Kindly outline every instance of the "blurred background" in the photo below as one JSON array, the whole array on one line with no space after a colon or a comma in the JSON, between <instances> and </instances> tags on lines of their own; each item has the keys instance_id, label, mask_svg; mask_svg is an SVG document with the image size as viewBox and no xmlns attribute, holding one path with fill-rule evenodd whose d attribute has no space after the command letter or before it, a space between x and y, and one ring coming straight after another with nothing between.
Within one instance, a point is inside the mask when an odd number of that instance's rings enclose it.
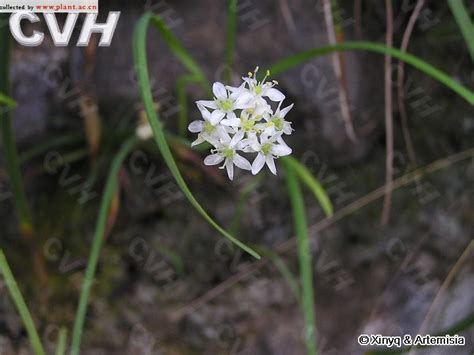
<instances>
[{"instance_id":1,"label":"blurred background","mask_svg":"<svg viewBox=\"0 0 474 355\"><path fill-rule=\"evenodd\" d=\"M474 273L472 238L474 230L474 110L470 104L431 77L406 65L401 82L398 59L389 62L394 145L394 189L389 212L383 210L387 141L384 55L358 51L330 55L306 62L275 77L294 108L287 117L295 131L288 141L294 155L324 187L334 207L334 217L327 217L312 194L304 190L311 247L318 349L320 354L363 354L369 350L356 342L361 333L390 335L443 333L452 328L467 338L465 347L414 349L417 354L473 354ZM82 349L83 354L305 354L304 320L294 286L298 281L298 263L291 206L282 172L276 177L269 174L256 178L242 171L231 184L221 170L203 166L203 154L175 141L169 140L175 159L196 198L220 224L264 255L260 262L229 244L195 212L176 184L153 141L141 142L123 164L109 214L105 239L87 313ZM11 95L18 105L13 112L14 131L35 230L25 232L18 227L11 182L6 171L4 152L0 153L0 242L30 309L45 347L52 353L60 327L72 325L106 179L115 154L144 118L132 56L132 41L135 24L147 10L159 15L212 81L225 81L227 2L223 0L101 1L99 19L104 22L108 11L122 11L112 47L98 47L96 35L87 48L74 47L79 31L75 31L69 47L55 47L44 22L25 26L25 32L37 29L47 33L43 45L33 48L14 45L11 54ZM281 59L304 50L352 40L386 42L387 29L393 28L393 47L402 46L472 90L474 86L473 59L447 1L393 1L393 19L388 21L385 2L372 0L337 0L328 15L324 0L238 0L237 5L237 32L232 84L239 84L241 76L259 66L263 70ZM180 112L185 108L190 121L200 118L194 102L209 97L197 84L187 87L188 101L184 107L176 90L177 77L187 72L154 28L148 36L148 56L153 97L165 131L178 135ZM29 354L28 337L4 285L0 282L0 354ZM473 17L474 7L469 0L464 2Z\"/></svg>"}]
</instances>

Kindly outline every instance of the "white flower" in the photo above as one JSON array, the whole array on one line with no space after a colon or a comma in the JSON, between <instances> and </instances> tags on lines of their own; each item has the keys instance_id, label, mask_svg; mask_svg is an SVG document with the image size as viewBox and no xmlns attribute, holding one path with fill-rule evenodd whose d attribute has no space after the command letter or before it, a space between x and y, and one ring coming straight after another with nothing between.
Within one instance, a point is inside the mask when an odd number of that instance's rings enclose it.
<instances>
[{"instance_id":1,"label":"white flower","mask_svg":"<svg viewBox=\"0 0 474 355\"><path fill-rule=\"evenodd\" d=\"M216 147L216 148L211 151L212 154L206 157L204 161L205 165L216 165L224 161L224 164L220 167L221 169L226 168L228 175L229 179L233 181L234 171L234 164L238 167L245 170L251 170L251 164L247 160L237 153L238 146L244 136L244 132L237 132L231 139L229 135L225 136Z\"/></svg>"},{"instance_id":2,"label":"white flower","mask_svg":"<svg viewBox=\"0 0 474 355\"><path fill-rule=\"evenodd\" d=\"M281 139L281 135L279 133L269 137L264 135L260 136L260 142L256 139L250 142L249 146L256 152L258 152L257 156L252 164L252 174L255 175L262 169L265 164L267 165L272 173L276 175L276 168L274 160L282 156L286 156L292 153L292 149Z\"/></svg>"},{"instance_id":3,"label":"white flower","mask_svg":"<svg viewBox=\"0 0 474 355\"><path fill-rule=\"evenodd\" d=\"M239 118L235 117L234 119L223 119L221 122L222 125L229 127L237 131L239 129L246 133L249 138L260 130L257 123L259 121L264 117L262 116L257 116L253 115L247 110L242 110Z\"/></svg>"},{"instance_id":4,"label":"white flower","mask_svg":"<svg viewBox=\"0 0 474 355\"><path fill-rule=\"evenodd\" d=\"M191 146L195 146L204 142L208 142L213 145L219 144L219 140L223 137L226 132L224 127L221 125L219 125L219 113L215 114L215 111L211 113L202 105L198 104L198 107L201 113L204 120L197 120L190 123L188 127L188 130L193 133L198 133L198 138L193 142L192 142Z\"/></svg>"},{"instance_id":5,"label":"white flower","mask_svg":"<svg viewBox=\"0 0 474 355\"><path fill-rule=\"evenodd\" d=\"M287 114L292 108L293 104L288 106L283 109L280 109L282 103L280 103L275 113L269 115L265 115L264 118L267 122L266 123L258 124L257 127L258 129L262 130L262 134L270 136L276 133L281 132L287 135L291 134L293 130L291 126L291 122L287 121L284 119Z\"/></svg>"},{"instance_id":6,"label":"white flower","mask_svg":"<svg viewBox=\"0 0 474 355\"><path fill-rule=\"evenodd\" d=\"M271 74L268 70L262 81L259 82L256 78L257 73L259 68L257 67L252 75L250 72L248 77L241 78L248 84L248 90L253 94L255 99L261 103L262 103L261 99L264 97L268 97L272 101L276 102L280 102L285 99L285 95L278 90L273 87L278 83L276 81L272 82L266 82L267 77Z\"/></svg>"},{"instance_id":7,"label":"white flower","mask_svg":"<svg viewBox=\"0 0 474 355\"><path fill-rule=\"evenodd\" d=\"M214 100L202 100L197 102L197 104L214 110L215 120L219 122L221 120L225 117L232 119L236 117L235 110L241 110L250 107L250 101L252 97L247 91L243 90L243 86L230 93L223 84L219 82L213 83L213 93L215 97Z\"/></svg>"},{"instance_id":8,"label":"white flower","mask_svg":"<svg viewBox=\"0 0 474 355\"><path fill-rule=\"evenodd\" d=\"M204 160L205 165L216 165L222 163L221 169L225 168L230 179L233 180L234 174L234 165L244 170L250 170L254 175L258 173L266 163L272 173L276 175L275 159L291 154L292 150L282 139L282 134L289 135L293 132L290 122L285 120L285 116L293 108L293 104L281 109L285 96L280 91L274 88L276 81L266 82L269 72L260 82L255 78L258 70L258 66L254 72L243 78L243 83L239 87L226 86L218 82L214 83L213 88L214 100L205 100L197 101L197 105L204 120L198 120L191 123L188 128L192 133L198 133L198 137L191 145L195 145L206 141L213 145L211 152ZM252 164L245 158L238 153L257 154Z\"/></svg>"}]
</instances>

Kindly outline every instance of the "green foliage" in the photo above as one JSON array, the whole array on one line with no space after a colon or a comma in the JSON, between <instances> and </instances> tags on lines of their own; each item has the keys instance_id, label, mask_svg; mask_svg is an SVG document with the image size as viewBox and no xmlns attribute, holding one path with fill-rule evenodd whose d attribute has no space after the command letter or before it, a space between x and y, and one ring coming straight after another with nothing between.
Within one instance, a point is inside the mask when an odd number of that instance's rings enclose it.
<instances>
[{"instance_id":1,"label":"green foliage","mask_svg":"<svg viewBox=\"0 0 474 355\"><path fill-rule=\"evenodd\" d=\"M9 97L1 93L0 94L0 106L3 105L9 108L13 108L17 105L15 101Z\"/></svg>"},{"instance_id":2,"label":"green foliage","mask_svg":"<svg viewBox=\"0 0 474 355\"><path fill-rule=\"evenodd\" d=\"M328 218L333 215L333 206L326 191L318 181L304 165L294 158L290 156L280 158L286 163L287 167L293 170L301 181L310 189L319 203Z\"/></svg>"},{"instance_id":3,"label":"green foliage","mask_svg":"<svg viewBox=\"0 0 474 355\"><path fill-rule=\"evenodd\" d=\"M224 236L242 249L258 259L261 257L252 249L237 239L222 228L203 208L196 199L188 187L181 174L173 157L163 130L160 123L159 118L155 110L151 91L146 53L146 46L147 30L150 22L161 24L152 13L146 13L139 21L135 29L133 46L136 69L138 76L138 81L141 94L148 120L153 130L154 138L167 165L180 188L198 213L212 226ZM175 48L182 48L174 42L172 42ZM170 33L164 32L168 37ZM182 50L177 52L182 54ZM189 63L189 59L185 62ZM162 33L162 26L160 32Z\"/></svg>"},{"instance_id":4,"label":"green foliage","mask_svg":"<svg viewBox=\"0 0 474 355\"><path fill-rule=\"evenodd\" d=\"M0 248L0 271L3 276L6 286L25 327L32 347L36 355L44 355L45 353L35 326L34 322L14 277L3 251Z\"/></svg>"},{"instance_id":5,"label":"green foliage","mask_svg":"<svg viewBox=\"0 0 474 355\"><path fill-rule=\"evenodd\" d=\"M20 163L13 130L12 114L10 109L0 109L0 130L5 158L6 168L12 188L13 196L18 217L21 231L26 234L30 234L33 229L33 225L32 218L26 195L20 168ZM0 30L0 92L8 96L3 96L4 100L9 101L10 85L9 73L10 65L10 54L11 40L8 26L3 26ZM4 14L0 14L0 22L7 23L9 18Z\"/></svg>"},{"instance_id":6,"label":"green foliage","mask_svg":"<svg viewBox=\"0 0 474 355\"><path fill-rule=\"evenodd\" d=\"M448 4L455 19L460 29L465 41L469 51L472 60L474 61L474 25L470 17L469 13L464 4L462 0L448 0Z\"/></svg>"},{"instance_id":7,"label":"green foliage","mask_svg":"<svg viewBox=\"0 0 474 355\"><path fill-rule=\"evenodd\" d=\"M102 198L96 227L92 243L92 247L89 258L82 287L75 319L72 336L71 355L78 355L80 350L80 346L90 293L93 283L106 230L110 207L117 188L117 177L124 160L137 144L136 139L130 139L124 143L122 147L113 160L109 173Z\"/></svg>"},{"instance_id":8,"label":"green foliage","mask_svg":"<svg viewBox=\"0 0 474 355\"><path fill-rule=\"evenodd\" d=\"M58 341L56 349L56 355L63 355L66 353L67 339L67 330L65 327L61 327L59 331L58 337Z\"/></svg>"},{"instance_id":9,"label":"green foliage","mask_svg":"<svg viewBox=\"0 0 474 355\"><path fill-rule=\"evenodd\" d=\"M237 0L229 0L228 3L227 31L226 50L226 79L230 84L234 63L234 57L236 37L237 17Z\"/></svg>"},{"instance_id":10,"label":"green foliage","mask_svg":"<svg viewBox=\"0 0 474 355\"><path fill-rule=\"evenodd\" d=\"M291 201L294 221L297 239L300 275L302 291L301 296L301 300L305 322L306 330L305 339L308 354L313 355L317 353L316 346L316 328L314 304L314 293L311 254L307 225L305 208L303 198L298 180L296 174L287 161L284 161L284 165L289 196Z\"/></svg>"},{"instance_id":11,"label":"green foliage","mask_svg":"<svg viewBox=\"0 0 474 355\"><path fill-rule=\"evenodd\" d=\"M387 54L402 61L423 72L446 86L463 98L472 105L474 105L474 92L460 84L445 73L415 56L394 48L390 48L380 44L371 42L345 42L345 43L332 46L326 46L297 53L281 60L271 66L270 70L273 75L277 75L283 72L315 58L336 52L343 51L368 51L386 55Z\"/></svg>"}]
</instances>

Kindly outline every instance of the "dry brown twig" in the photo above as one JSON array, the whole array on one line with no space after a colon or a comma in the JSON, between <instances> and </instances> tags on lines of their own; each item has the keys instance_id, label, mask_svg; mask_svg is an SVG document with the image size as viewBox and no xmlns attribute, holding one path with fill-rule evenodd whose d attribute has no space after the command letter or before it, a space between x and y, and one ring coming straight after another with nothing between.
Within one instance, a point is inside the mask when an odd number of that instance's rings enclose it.
<instances>
[{"instance_id":1,"label":"dry brown twig","mask_svg":"<svg viewBox=\"0 0 474 355\"><path fill-rule=\"evenodd\" d=\"M390 219L390 215L392 196L392 188L394 169L393 165L394 147L393 118L393 101L391 68L392 58L390 55L386 55L385 58L385 126L386 140L386 164L385 195L382 216L381 225L387 225ZM392 0L386 0L386 20L387 24L386 39L386 47L393 47L393 15Z\"/></svg>"},{"instance_id":2,"label":"dry brown twig","mask_svg":"<svg viewBox=\"0 0 474 355\"><path fill-rule=\"evenodd\" d=\"M417 333L418 334L425 334L429 330L428 327L431 320L436 310L443 300L449 287L453 282L456 276L460 271L467 260L471 257L474 250L474 240L471 240L453 266L448 273L447 277L446 277L433 300L433 301L426 315L424 320Z\"/></svg>"},{"instance_id":3,"label":"dry brown twig","mask_svg":"<svg viewBox=\"0 0 474 355\"><path fill-rule=\"evenodd\" d=\"M405 65L403 61L399 61L397 71L397 90L398 104L401 120L402 130L409 158L413 166L417 166L417 162L414 147L408 127L408 116L405 104L404 79L405 73L404 69ZM403 36L402 42L400 50L403 52L407 51L410 39L416 22L423 7L425 0L418 0L410 18Z\"/></svg>"},{"instance_id":4,"label":"dry brown twig","mask_svg":"<svg viewBox=\"0 0 474 355\"><path fill-rule=\"evenodd\" d=\"M350 109L349 95L344 74L344 69L341 57L342 53L333 53L331 57L334 73L336 77L339 88L338 93L341 113L345 128L346 133L349 139L354 143L357 139L354 129L352 115ZM324 14L328 36L329 45L335 45L338 43L335 31L334 21L332 13L331 0L323 0L323 6Z\"/></svg>"}]
</instances>

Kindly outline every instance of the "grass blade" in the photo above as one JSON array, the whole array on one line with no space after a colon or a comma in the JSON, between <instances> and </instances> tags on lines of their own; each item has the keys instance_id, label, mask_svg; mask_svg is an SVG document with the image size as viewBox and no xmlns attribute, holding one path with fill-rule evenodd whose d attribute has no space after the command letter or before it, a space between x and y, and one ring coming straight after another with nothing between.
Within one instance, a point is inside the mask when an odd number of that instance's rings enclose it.
<instances>
[{"instance_id":1,"label":"grass blade","mask_svg":"<svg viewBox=\"0 0 474 355\"><path fill-rule=\"evenodd\" d=\"M35 326L34 322L13 275L3 251L0 248L0 271L4 278L7 288L19 314L25 327L33 349L36 355L44 355L45 353Z\"/></svg>"},{"instance_id":2,"label":"grass blade","mask_svg":"<svg viewBox=\"0 0 474 355\"><path fill-rule=\"evenodd\" d=\"M58 337L58 341L56 349L56 355L64 355L66 352L67 334L67 330L65 327L61 327L59 333Z\"/></svg>"},{"instance_id":3,"label":"grass blade","mask_svg":"<svg viewBox=\"0 0 474 355\"><path fill-rule=\"evenodd\" d=\"M224 236L242 249L258 259L261 257L252 249L228 233L216 222L212 219L195 198L185 182L181 174L173 157L167 142L157 114L154 108L149 78L148 65L146 55L146 41L148 25L152 21L154 17L151 13L146 13L139 21L135 29L133 45L134 53L134 57L140 91L149 123L152 128L155 140L166 163L177 183L194 208L197 210L206 221Z\"/></svg>"},{"instance_id":4,"label":"grass blade","mask_svg":"<svg viewBox=\"0 0 474 355\"><path fill-rule=\"evenodd\" d=\"M16 106L16 102L14 100L7 96L1 93L0 94L0 105L3 105L9 108L12 108Z\"/></svg>"},{"instance_id":5,"label":"grass blade","mask_svg":"<svg viewBox=\"0 0 474 355\"><path fill-rule=\"evenodd\" d=\"M469 51L472 60L474 61L474 25L466 8L462 0L448 0L448 4L453 15L460 29L465 41Z\"/></svg>"},{"instance_id":6,"label":"grass blade","mask_svg":"<svg viewBox=\"0 0 474 355\"><path fill-rule=\"evenodd\" d=\"M16 209L22 234L28 237L32 235L33 227L31 212L27 200L20 169L19 159L14 136L11 109L0 107L0 127L6 163L6 169L9 177ZM9 95L10 89L9 75L10 61L10 52L11 40L8 26L3 26L0 30L0 92ZM8 19L4 13L0 17L0 22L7 23Z\"/></svg>"},{"instance_id":7,"label":"grass blade","mask_svg":"<svg viewBox=\"0 0 474 355\"><path fill-rule=\"evenodd\" d=\"M474 92L460 84L444 72L415 56L394 48L389 48L381 44L370 42L345 42L345 43L332 46L325 46L297 53L279 61L269 68L273 75L277 75L285 71L317 57L327 55L334 52L343 51L368 51L391 56L401 60L424 73L443 84L463 98L472 105L474 105Z\"/></svg>"},{"instance_id":8,"label":"grass blade","mask_svg":"<svg viewBox=\"0 0 474 355\"><path fill-rule=\"evenodd\" d=\"M228 3L227 31L226 48L226 75L225 79L229 84L231 82L234 63L234 57L236 38L237 16L237 0L229 0Z\"/></svg>"},{"instance_id":9,"label":"grass blade","mask_svg":"<svg viewBox=\"0 0 474 355\"><path fill-rule=\"evenodd\" d=\"M147 23L151 21L156 27L160 33L163 39L169 48L179 61L196 77L197 77L202 86L204 90L209 91L211 86L204 73L199 66L170 30L160 16L149 13L146 13L143 17L147 19Z\"/></svg>"},{"instance_id":10,"label":"grass blade","mask_svg":"<svg viewBox=\"0 0 474 355\"><path fill-rule=\"evenodd\" d=\"M290 156L280 158L296 173L296 174L301 181L311 190L327 217L332 216L334 210L331 202L328 195L325 190L322 186L311 173L307 168L296 159Z\"/></svg>"},{"instance_id":11,"label":"grass blade","mask_svg":"<svg viewBox=\"0 0 474 355\"><path fill-rule=\"evenodd\" d=\"M290 165L284 159L284 166L286 174L287 185L292 207L297 239L300 274L302 290L301 298L306 328L305 339L308 354L313 355L317 353L316 346L316 335L313 280L311 254L310 250L305 208L300 186L295 173Z\"/></svg>"},{"instance_id":12,"label":"grass blade","mask_svg":"<svg viewBox=\"0 0 474 355\"><path fill-rule=\"evenodd\" d=\"M82 287L72 334L71 355L75 355L79 354L81 340L90 293L98 263L100 252L102 246L107 225L110 207L117 188L117 177L121 167L126 157L133 149L136 145L137 139L131 139L126 141L114 159L108 176L100 207L99 215L95 231L90 254Z\"/></svg>"}]
</instances>

